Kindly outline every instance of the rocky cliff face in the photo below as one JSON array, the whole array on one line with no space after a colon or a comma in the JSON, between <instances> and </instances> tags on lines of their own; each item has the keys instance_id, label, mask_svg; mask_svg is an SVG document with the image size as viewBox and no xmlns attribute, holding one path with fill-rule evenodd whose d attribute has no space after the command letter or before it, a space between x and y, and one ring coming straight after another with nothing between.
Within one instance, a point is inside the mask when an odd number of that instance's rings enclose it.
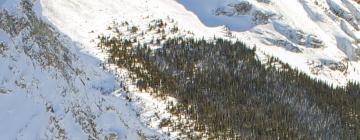
<instances>
[{"instance_id":1,"label":"rocky cliff face","mask_svg":"<svg viewBox=\"0 0 360 140\"><path fill-rule=\"evenodd\" d=\"M288 18L282 12L274 8L276 6L277 2L269 0L265 1L258 0L257 2L253 1L230 1L224 6L215 9L214 14L218 16L248 16L252 19L252 23L254 26L259 25L269 24L273 26L276 32L287 38L287 40L291 42L293 47L300 46L304 46L308 48L319 48L326 47L324 43L325 39L323 39L315 33L309 33L296 26L292 25ZM323 21L327 18L336 22L340 25L342 31L348 35L344 36L335 37L339 41L338 48L341 50L352 60L359 60L360 56L359 51L360 49L358 43L360 41L359 30L360 12L359 7L350 1L344 0L341 2L336 0L318 1L302 0L300 3L306 11L309 17L315 20ZM270 41L270 43L287 48L287 43L282 43L278 41ZM305 22L303 26L307 26ZM285 7L288 5L281 5ZM296 19L296 15L291 15L295 17ZM271 38L266 40L272 40ZM303 20L299 18L298 20Z\"/></svg>"}]
</instances>

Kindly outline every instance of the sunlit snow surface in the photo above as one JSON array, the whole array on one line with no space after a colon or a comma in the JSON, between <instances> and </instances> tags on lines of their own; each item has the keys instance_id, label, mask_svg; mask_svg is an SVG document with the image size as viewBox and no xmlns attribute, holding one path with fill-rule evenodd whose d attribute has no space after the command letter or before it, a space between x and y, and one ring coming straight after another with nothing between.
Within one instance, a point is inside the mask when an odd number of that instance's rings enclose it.
<instances>
[{"instance_id":1,"label":"sunlit snow surface","mask_svg":"<svg viewBox=\"0 0 360 140\"><path fill-rule=\"evenodd\" d=\"M235 31L238 38L243 41L257 46L259 50L276 57L307 73L312 76L329 82L336 85L342 85L351 80L359 81L360 77L359 52L360 47L359 42L360 36L360 32L357 28L360 20L360 9L358 5L350 0L341 1L337 0L316 1L312 0L270 0L269 3L252 0L214 0L210 1L204 0L177 0L189 10L195 14L205 26L215 26L226 25L230 30ZM297 31L305 37L311 35L323 42L323 47L319 48L314 48L306 44L306 40L302 42L291 38L296 35ZM272 15L267 24L252 24L252 20L258 11ZM252 6L250 11L243 13L232 15L236 9L231 6L242 2L249 2ZM283 44L275 42L279 40L285 40L294 45L302 51L301 53L293 53L288 46L281 46ZM331 69L329 65L339 63L351 66L345 71ZM345 13L349 13L344 17L337 17L330 9L337 9L339 6ZM217 9L223 9L227 14L215 16L214 11ZM320 72L313 72L317 67L321 67ZM352 21L347 21L349 18L356 19ZM353 60L349 62L343 62L348 59ZM349 25L354 22L353 26ZM275 40L274 42L268 41Z\"/></svg>"},{"instance_id":2,"label":"sunlit snow surface","mask_svg":"<svg viewBox=\"0 0 360 140\"><path fill-rule=\"evenodd\" d=\"M252 5L251 12L241 15L225 16L213 14L218 7L230 11L229 5L239 2L238 0L147 0L120 0L116 1L104 0L106 1L94 0L90 1L80 0L46 1L41 1L43 9L43 16L47 19L63 32L73 39L83 45L83 51L87 51L96 56L96 50L92 49L94 45L90 40L96 38L98 34L106 33L106 27L113 21L132 21L136 23L147 23L143 21L154 19L164 19L168 17L175 19L181 29L193 31L196 36L200 37L211 38L215 36L224 37L222 24L228 27L235 32L233 32L237 39L244 41L250 46L256 45L258 49L258 53L263 53L277 57L295 67L307 73L312 76L329 82L338 85L343 85L349 80L360 80L360 65L358 61L351 61L345 64L350 66L346 72L336 70L332 70L326 66L318 72L314 73L313 71L322 65L336 63L340 63L347 59L352 59L356 56L353 49L359 48L359 44L350 44L356 41L345 33L339 24L346 19L337 17L331 13L329 5L338 4L342 6L346 10L353 13L353 17L359 17L359 6L350 7L352 2L345 3L338 0L320 0L316 6L314 0L272 0L269 4L255 1L249 1ZM304 36L311 35L315 35L319 39L324 42L324 47L318 48L313 48L303 45L299 45L293 40L288 40L291 33L299 30L304 31ZM257 11L274 14L267 24L260 24L256 25L252 24L252 20L253 14ZM269 39L276 41L281 40L286 40L295 45L303 52L301 53L294 53L287 48L273 42L269 42ZM354 34L360 34L354 29L346 21L346 25L351 29ZM93 30L95 33L88 33Z\"/></svg>"}]
</instances>

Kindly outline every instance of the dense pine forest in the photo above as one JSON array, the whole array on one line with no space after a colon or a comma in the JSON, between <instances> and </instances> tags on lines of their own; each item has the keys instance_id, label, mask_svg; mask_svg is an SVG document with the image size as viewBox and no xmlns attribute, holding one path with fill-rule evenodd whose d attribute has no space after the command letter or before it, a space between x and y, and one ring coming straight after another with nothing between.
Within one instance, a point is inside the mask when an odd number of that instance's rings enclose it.
<instances>
[{"instance_id":1,"label":"dense pine forest","mask_svg":"<svg viewBox=\"0 0 360 140\"><path fill-rule=\"evenodd\" d=\"M241 42L232 42L220 39L212 41L178 38L166 40L161 49L150 49L149 45L139 43L135 45L137 41L114 38L102 38L99 46L108 50L110 55L109 62L117 65L130 71L139 88L143 90L152 89L153 93L160 97L169 96L175 97L182 104L168 107L174 114L178 113L185 114L186 118L196 119L196 132L207 132L210 139L326 139L360 139L360 85L351 82L345 87L333 87L323 82L315 80L279 61L275 58L270 58L265 65L256 59L255 49L250 49ZM199 138L189 133L189 139L200 139Z\"/></svg>"}]
</instances>

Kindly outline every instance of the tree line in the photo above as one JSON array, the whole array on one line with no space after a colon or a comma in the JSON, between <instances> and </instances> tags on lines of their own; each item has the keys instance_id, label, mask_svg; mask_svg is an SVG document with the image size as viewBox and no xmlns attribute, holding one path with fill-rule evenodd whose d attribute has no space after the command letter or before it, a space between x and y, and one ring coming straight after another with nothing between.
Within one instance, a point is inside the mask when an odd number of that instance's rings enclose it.
<instances>
[{"instance_id":1,"label":"tree line","mask_svg":"<svg viewBox=\"0 0 360 140\"><path fill-rule=\"evenodd\" d=\"M269 59L265 65L255 58L255 49L250 49L241 41L233 42L221 39L215 39L211 41L188 38L167 39L160 49L151 49L148 44L142 44L119 38L104 37L99 46L108 50L110 56L108 61L130 71L139 88L143 90L152 89L157 96L164 97L169 95L178 99L181 105L169 107L174 112L179 112L196 121L195 131L207 132L209 139L270 139L274 138L285 139L360 139L360 84L350 82L346 87L334 87L321 81L315 80L273 57ZM201 137L188 134L190 139L197 139Z\"/></svg>"}]
</instances>

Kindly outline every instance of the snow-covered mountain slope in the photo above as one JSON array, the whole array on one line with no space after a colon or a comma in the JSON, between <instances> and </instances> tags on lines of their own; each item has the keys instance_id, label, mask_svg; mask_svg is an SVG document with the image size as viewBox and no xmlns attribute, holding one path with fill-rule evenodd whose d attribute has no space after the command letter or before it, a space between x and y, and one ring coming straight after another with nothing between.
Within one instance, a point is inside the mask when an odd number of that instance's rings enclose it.
<instances>
[{"instance_id":1,"label":"snow-covered mountain slope","mask_svg":"<svg viewBox=\"0 0 360 140\"><path fill-rule=\"evenodd\" d=\"M101 62L96 58L80 52L76 46L78 45L47 22L43 21L42 17L40 1L14 0L0 0L0 92L0 139L97 139L151 139L166 138L168 137L158 133L154 130L147 128L138 117L134 107L129 104L127 100L122 98L122 96L117 97L113 94L121 95L125 93L114 75L103 70L99 65Z\"/></svg>"},{"instance_id":2,"label":"snow-covered mountain slope","mask_svg":"<svg viewBox=\"0 0 360 140\"><path fill-rule=\"evenodd\" d=\"M359 81L360 77L359 48L359 39L360 33L359 28L360 10L359 6L353 0L231 0L176 0L136 0L103 1L95 0L91 1L79 0L50 1L42 0L41 4L43 8L42 14L58 28L73 39L83 45L85 51L91 51L93 55L97 53L91 49L95 42L90 42L98 35L106 32L107 26L114 21L129 21L146 24L148 20L171 18L175 20L178 24L179 28L193 32L195 36L209 38L216 36L221 37L225 37L229 35L224 32L224 26L228 27L231 31L231 36L235 39L239 39L246 42L249 46L257 46L259 54L263 54L274 56L314 77L324 80L337 85L342 85L351 80L355 80Z\"/></svg>"},{"instance_id":3,"label":"snow-covered mountain slope","mask_svg":"<svg viewBox=\"0 0 360 140\"><path fill-rule=\"evenodd\" d=\"M359 29L360 11L359 5L350 0L198 0L0 0L0 135L0 139L103 139L110 138L127 139L160 138L164 139L177 137L171 133L169 138L163 131L155 128L159 119L152 118L154 114L165 114L163 104L145 93L140 93L146 95L133 94L139 101L130 102L126 99L127 95L121 88L124 81L118 81L116 75L104 70L100 64L106 60L106 54L96 47L98 42L97 36L109 33L108 27L114 22L128 21L140 26L145 26L155 19L172 19L180 29L190 31L197 37L213 38L214 36L243 41L250 46L256 45L259 59L266 59L266 55L274 56L312 76L332 83L341 85L350 80L360 81Z\"/></svg>"},{"instance_id":4,"label":"snow-covered mountain slope","mask_svg":"<svg viewBox=\"0 0 360 140\"><path fill-rule=\"evenodd\" d=\"M208 26L214 26L227 25L241 39L247 41L241 36L245 35L253 39L248 42L258 46L259 50L263 51L268 54L278 57L283 61L288 63L315 77L337 84L343 84L350 80L360 80L359 73L360 44L359 46L360 34L359 26L360 18L360 6L351 0L256 0L215 0L211 1L201 0L194 1L190 0L179 0L187 9L195 13L204 24Z\"/></svg>"}]
</instances>

